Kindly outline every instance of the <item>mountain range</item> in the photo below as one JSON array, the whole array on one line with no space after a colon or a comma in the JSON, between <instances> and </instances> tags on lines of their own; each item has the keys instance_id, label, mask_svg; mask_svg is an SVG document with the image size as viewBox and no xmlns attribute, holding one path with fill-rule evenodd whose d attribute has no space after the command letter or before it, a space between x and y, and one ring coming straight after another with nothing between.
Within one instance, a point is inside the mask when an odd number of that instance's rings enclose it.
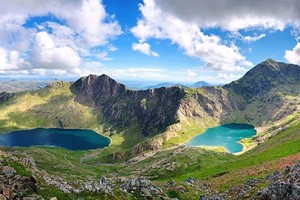
<instances>
[{"instance_id":1,"label":"mountain range","mask_svg":"<svg viewBox=\"0 0 300 200\"><path fill-rule=\"evenodd\" d=\"M112 138L112 143L109 147L98 152L79 153L74 157L69 152L62 150L64 154L74 160L70 161L75 169L79 163L86 163L86 173L94 173L89 167L100 165L106 170L102 173L112 175L112 168L120 170L113 176L118 176L126 172L133 176L140 175L146 175L159 182L171 178L177 178L177 182L189 175L207 179L210 184L212 180L221 180L227 183L236 176L235 171L242 173L244 169L251 171L254 167L261 168L264 162L273 162L278 164L278 159L285 159L289 156L294 156L295 161L299 157L299 142L300 136L298 132L299 124L300 66L278 62L269 59L257 65L238 80L223 86L204 86L208 83L197 83L196 88L174 86L143 90L132 90L105 75L98 76L94 75L83 77L74 82L55 82L42 89L17 93L0 92L0 132L6 132L19 129L29 129L37 127L82 128L92 129ZM241 141L249 152L237 157L227 154L183 147L180 145L210 127L228 123L245 123L255 125L258 134L251 139ZM53 150L43 148L38 150L34 148L32 150L16 149L15 153L17 157L26 153L37 159L44 158L44 161L37 160L37 165L55 175L54 169L48 169L46 154L58 156ZM175 181L175 186L168 187L166 196L186 198L191 194L206 190L185 185L179 190ZM256 178L277 169L273 164L267 171L260 174L254 173ZM221 188L217 183L216 190L223 191L231 188ZM285 151L274 155L275 149ZM237 183L241 184L245 180L238 179ZM131 165L140 171L132 171ZM215 165L220 169L209 169ZM196 171L187 173L187 169ZM111 163L104 166L100 163ZM80 156L80 162L75 162ZM264 180L258 184L264 185ZM210 196L215 192L209 191ZM284 145L290 145L290 149ZM190 178L188 182L194 181Z\"/></svg>"}]
</instances>

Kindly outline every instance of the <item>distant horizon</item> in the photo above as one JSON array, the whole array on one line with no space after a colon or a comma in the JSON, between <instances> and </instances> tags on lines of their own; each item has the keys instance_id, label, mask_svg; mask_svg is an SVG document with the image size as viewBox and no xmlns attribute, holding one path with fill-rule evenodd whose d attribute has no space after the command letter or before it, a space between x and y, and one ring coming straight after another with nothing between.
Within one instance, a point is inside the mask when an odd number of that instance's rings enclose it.
<instances>
[{"instance_id":1,"label":"distant horizon","mask_svg":"<svg viewBox=\"0 0 300 200\"><path fill-rule=\"evenodd\" d=\"M205 82L212 85L222 85L230 83L239 79L244 76L247 72L251 70L252 68L247 71L240 77L226 82L215 81L195 80L186 81L176 80L165 80L149 79L127 78L128 79L120 78L115 78L112 76L108 74L103 73L103 74L90 74L79 76L61 76L29 75L6 75L0 74L0 81L6 81L4 80L11 81L15 80L18 81L75 81L83 77L91 75L95 75L100 76L104 74L115 80L121 83L128 84L130 85L132 83L133 85L138 84L142 84L146 86L147 86L164 83L169 83L186 85L190 85L199 82ZM273 58L269 58L267 59L260 62L260 63L256 63L255 66L263 62L269 60L269 59L274 60ZM281 62L283 61L279 61L275 60L277 62Z\"/></svg>"},{"instance_id":2,"label":"distant horizon","mask_svg":"<svg viewBox=\"0 0 300 200\"><path fill-rule=\"evenodd\" d=\"M75 81L81 78L81 77L85 77L87 76L70 77L54 76L56 77L50 76L17 76L19 77L8 76L4 77L0 75L0 81ZM116 79L110 76L108 76L115 80L121 83L123 81L127 83L136 83L155 84L165 83L184 84L191 84L196 83L201 81L202 80L196 81L187 82L183 82L177 81L179 82L174 81L154 80L149 80L129 79ZM100 76L104 74L98 74L100 75L94 74L89 74L91 75L95 75ZM207 82L205 81L204 81L202 82Z\"/></svg>"}]
</instances>

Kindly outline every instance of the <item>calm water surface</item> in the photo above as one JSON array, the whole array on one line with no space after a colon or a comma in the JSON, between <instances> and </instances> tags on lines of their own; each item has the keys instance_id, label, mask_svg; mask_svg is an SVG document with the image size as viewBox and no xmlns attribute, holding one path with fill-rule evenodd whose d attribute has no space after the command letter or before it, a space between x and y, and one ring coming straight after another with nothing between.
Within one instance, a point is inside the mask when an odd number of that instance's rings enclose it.
<instances>
[{"instance_id":1,"label":"calm water surface","mask_svg":"<svg viewBox=\"0 0 300 200\"><path fill-rule=\"evenodd\" d=\"M51 129L47 129L37 128L39 129L14 131L9 133L4 134L0 134L0 146L18 146L22 147L37 146L52 146L59 147L71 150L84 150L102 148L107 147L110 143L110 139L99 134L94 131L90 130L74 129L57 129L55 128Z\"/></svg>"},{"instance_id":2,"label":"calm water surface","mask_svg":"<svg viewBox=\"0 0 300 200\"><path fill-rule=\"evenodd\" d=\"M245 138L250 138L256 134L256 130L255 129L252 125L244 124L228 124L226 125L222 125L207 129L205 132L198 135L190 140L187 144L189 146L222 146L226 148L230 153L237 153L243 150L243 146L237 142Z\"/></svg>"}]
</instances>

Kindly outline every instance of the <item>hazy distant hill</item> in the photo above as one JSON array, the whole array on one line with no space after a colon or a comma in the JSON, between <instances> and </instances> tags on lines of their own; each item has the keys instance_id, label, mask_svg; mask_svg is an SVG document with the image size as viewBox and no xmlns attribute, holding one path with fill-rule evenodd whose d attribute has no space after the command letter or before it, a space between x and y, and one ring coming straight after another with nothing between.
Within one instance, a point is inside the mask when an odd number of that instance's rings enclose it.
<instances>
[{"instance_id":1,"label":"hazy distant hill","mask_svg":"<svg viewBox=\"0 0 300 200\"><path fill-rule=\"evenodd\" d=\"M152 89L164 87L187 87L179 83L167 82L163 82L165 83L160 83L155 85L151 85L146 87L148 89Z\"/></svg>"},{"instance_id":2,"label":"hazy distant hill","mask_svg":"<svg viewBox=\"0 0 300 200\"><path fill-rule=\"evenodd\" d=\"M146 87L147 89L151 89L163 87L179 87L186 88L188 87L193 88L197 88L205 86L212 86L214 85L204 81L198 81L200 82L197 82L193 84L184 84L169 82L160 83L155 85L151 85Z\"/></svg>"},{"instance_id":3,"label":"hazy distant hill","mask_svg":"<svg viewBox=\"0 0 300 200\"><path fill-rule=\"evenodd\" d=\"M192 85L187 85L189 86L187 87L196 88L204 86L211 86L213 85L205 81L200 81L198 82L197 82Z\"/></svg>"},{"instance_id":4,"label":"hazy distant hill","mask_svg":"<svg viewBox=\"0 0 300 200\"><path fill-rule=\"evenodd\" d=\"M18 92L28 90L34 90L43 88L50 84L53 81L32 81L26 80L22 81L14 80L1 80L0 83L0 92L4 92L2 91L9 92Z\"/></svg>"}]
</instances>

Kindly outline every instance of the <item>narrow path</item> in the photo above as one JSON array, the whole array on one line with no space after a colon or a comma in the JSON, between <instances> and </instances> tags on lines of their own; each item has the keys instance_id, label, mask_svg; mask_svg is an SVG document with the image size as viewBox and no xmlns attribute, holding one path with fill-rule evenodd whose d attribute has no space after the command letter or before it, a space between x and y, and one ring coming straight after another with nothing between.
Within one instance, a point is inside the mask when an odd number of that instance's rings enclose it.
<instances>
[{"instance_id":1,"label":"narrow path","mask_svg":"<svg viewBox=\"0 0 300 200\"><path fill-rule=\"evenodd\" d=\"M75 167L67 158L66 154L64 157L64 159L72 166L73 170Z\"/></svg>"}]
</instances>

